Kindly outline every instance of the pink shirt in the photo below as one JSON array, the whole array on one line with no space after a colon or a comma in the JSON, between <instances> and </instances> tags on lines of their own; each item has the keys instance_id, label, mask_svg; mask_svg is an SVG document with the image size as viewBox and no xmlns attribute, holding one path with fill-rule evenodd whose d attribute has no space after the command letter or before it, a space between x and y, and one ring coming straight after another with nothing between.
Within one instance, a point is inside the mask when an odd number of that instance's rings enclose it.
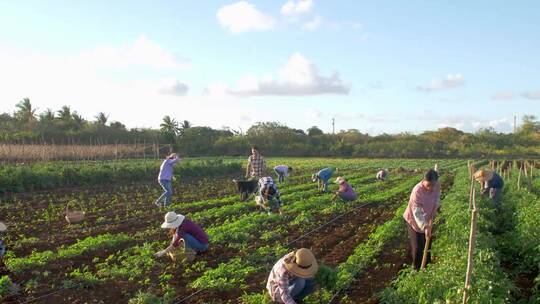
<instances>
[{"instance_id":1,"label":"pink shirt","mask_svg":"<svg viewBox=\"0 0 540 304\"><path fill-rule=\"evenodd\" d=\"M425 232L425 227L436 215L439 204L441 191L439 182L435 185L432 191L428 191L423 185L422 180L413 188L408 205L403 215L404 218L407 222L416 232L423 233Z\"/></svg>"}]
</instances>

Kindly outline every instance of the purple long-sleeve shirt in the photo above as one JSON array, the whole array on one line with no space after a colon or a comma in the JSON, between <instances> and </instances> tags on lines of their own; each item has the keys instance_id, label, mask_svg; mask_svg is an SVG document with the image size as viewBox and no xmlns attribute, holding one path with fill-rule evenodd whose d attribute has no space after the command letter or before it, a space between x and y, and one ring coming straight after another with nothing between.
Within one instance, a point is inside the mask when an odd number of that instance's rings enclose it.
<instances>
[{"instance_id":1,"label":"purple long-sleeve shirt","mask_svg":"<svg viewBox=\"0 0 540 304\"><path fill-rule=\"evenodd\" d=\"M204 231L202 227L197 224L186 218L182 223L176 230L172 243L174 247L178 247L180 239L187 233L191 235L197 239L197 240L203 244L209 244L209 238L205 231Z\"/></svg>"},{"instance_id":2,"label":"purple long-sleeve shirt","mask_svg":"<svg viewBox=\"0 0 540 304\"><path fill-rule=\"evenodd\" d=\"M158 175L158 180L171 180L173 175L173 167L176 163L180 161L181 160L178 156L172 159L165 159L161 165L160 168L159 177Z\"/></svg>"}]
</instances>

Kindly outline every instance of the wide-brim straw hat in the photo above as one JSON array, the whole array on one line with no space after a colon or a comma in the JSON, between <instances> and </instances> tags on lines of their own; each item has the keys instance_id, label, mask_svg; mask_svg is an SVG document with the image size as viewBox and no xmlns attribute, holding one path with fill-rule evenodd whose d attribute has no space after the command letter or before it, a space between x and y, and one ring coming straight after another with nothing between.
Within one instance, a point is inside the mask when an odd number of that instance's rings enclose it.
<instances>
[{"instance_id":1,"label":"wide-brim straw hat","mask_svg":"<svg viewBox=\"0 0 540 304\"><path fill-rule=\"evenodd\" d=\"M491 180L493 177L493 171L486 169L482 169L475 172L474 176L475 180L483 182Z\"/></svg>"},{"instance_id":2,"label":"wide-brim straw hat","mask_svg":"<svg viewBox=\"0 0 540 304\"><path fill-rule=\"evenodd\" d=\"M342 177L337 177L335 181L335 183L340 184L344 183L345 181L346 180Z\"/></svg>"},{"instance_id":3,"label":"wide-brim straw hat","mask_svg":"<svg viewBox=\"0 0 540 304\"><path fill-rule=\"evenodd\" d=\"M298 277L303 278L310 278L314 277L318 270L318 264L311 250L304 248L298 250L289 254L289 255L284 261L285 266L289 272Z\"/></svg>"},{"instance_id":4,"label":"wide-brim straw hat","mask_svg":"<svg viewBox=\"0 0 540 304\"><path fill-rule=\"evenodd\" d=\"M2 232L6 230L7 230L7 226L2 222L0 222L0 232Z\"/></svg>"},{"instance_id":5,"label":"wide-brim straw hat","mask_svg":"<svg viewBox=\"0 0 540 304\"><path fill-rule=\"evenodd\" d=\"M177 214L174 212L167 212L165 216L165 221L162 223L161 228L176 228L180 226L183 222L185 218L185 216L181 214Z\"/></svg>"}]
</instances>

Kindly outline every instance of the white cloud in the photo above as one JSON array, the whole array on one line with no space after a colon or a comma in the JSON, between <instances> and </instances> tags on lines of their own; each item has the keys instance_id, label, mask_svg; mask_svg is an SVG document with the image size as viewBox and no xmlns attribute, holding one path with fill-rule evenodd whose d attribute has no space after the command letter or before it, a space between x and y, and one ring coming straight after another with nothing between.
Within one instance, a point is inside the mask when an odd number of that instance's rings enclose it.
<instances>
[{"instance_id":1,"label":"white cloud","mask_svg":"<svg viewBox=\"0 0 540 304\"><path fill-rule=\"evenodd\" d=\"M499 132L503 132L507 133L512 131L512 125L513 121L509 118L501 118L489 120L482 119L472 116L467 116L452 116L443 118L439 118L442 122L438 124L438 128L447 127L452 127L464 131L468 132L472 132L477 131L484 128L492 128Z\"/></svg>"},{"instance_id":2,"label":"white cloud","mask_svg":"<svg viewBox=\"0 0 540 304\"><path fill-rule=\"evenodd\" d=\"M171 80L166 80L162 82L162 83L158 89L158 93L164 95L185 96L186 96L189 89L188 85L176 79L169 79Z\"/></svg>"},{"instance_id":3,"label":"white cloud","mask_svg":"<svg viewBox=\"0 0 540 304\"><path fill-rule=\"evenodd\" d=\"M182 69L188 66L187 64L169 52L164 49L158 44L141 34L131 45L125 45L120 47L107 45L99 46L88 52L83 53L70 59L79 63L83 63L95 67L118 68L123 68L131 66L136 66L147 67L157 69Z\"/></svg>"},{"instance_id":4,"label":"white cloud","mask_svg":"<svg viewBox=\"0 0 540 304\"><path fill-rule=\"evenodd\" d=\"M499 91L492 95L491 98L493 100L510 100L514 99L515 95L514 92L510 91Z\"/></svg>"},{"instance_id":5,"label":"white cloud","mask_svg":"<svg viewBox=\"0 0 540 304\"><path fill-rule=\"evenodd\" d=\"M222 83L215 83L210 85L204 89L204 94L217 97L222 97L227 95L228 90L228 86Z\"/></svg>"},{"instance_id":6,"label":"white cloud","mask_svg":"<svg viewBox=\"0 0 540 304\"><path fill-rule=\"evenodd\" d=\"M353 29L359 30L363 28L363 24L356 22L357 23L353 23L352 26Z\"/></svg>"},{"instance_id":7,"label":"white cloud","mask_svg":"<svg viewBox=\"0 0 540 304\"><path fill-rule=\"evenodd\" d=\"M217 17L222 27L235 34L252 31L261 31L273 29L277 21L272 17L267 15L256 9L254 5L250 4L246 1L240 1L235 3L221 7L217 13Z\"/></svg>"},{"instance_id":8,"label":"white cloud","mask_svg":"<svg viewBox=\"0 0 540 304\"><path fill-rule=\"evenodd\" d=\"M310 21L304 24L303 27L304 30L313 31L317 29L322 23L322 17L321 17L317 15Z\"/></svg>"},{"instance_id":9,"label":"white cloud","mask_svg":"<svg viewBox=\"0 0 540 304\"><path fill-rule=\"evenodd\" d=\"M427 85L421 86L416 87L421 91L430 92L444 90L460 87L464 85L464 79L462 75L458 73L459 74L448 74L445 78L441 79L434 79Z\"/></svg>"},{"instance_id":10,"label":"white cloud","mask_svg":"<svg viewBox=\"0 0 540 304\"><path fill-rule=\"evenodd\" d=\"M538 100L540 100L540 90L536 91L531 91L523 93L522 96L523 97L527 99Z\"/></svg>"},{"instance_id":11,"label":"white cloud","mask_svg":"<svg viewBox=\"0 0 540 304\"><path fill-rule=\"evenodd\" d=\"M311 108L307 110L307 114L309 117L314 119L322 117L322 112L320 110L312 108Z\"/></svg>"},{"instance_id":12,"label":"white cloud","mask_svg":"<svg viewBox=\"0 0 540 304\"><path fill-rule=\"evenodd\" d=\"M299 53L295 53L289 59L286 65L277 72L278 77L275 79L271 76L266 76L260 79L250 75L244 77L239 80L235 89L229 89L228 92L233 95L246 97L251 96L276 95L302 96L309 95L332 94L349 94L350 88L340 78L338 73L334 72L331 76L327 77L320 75L316 66Z\"/></svg>"},{"instance_id":13,"label":"white cloud","mask_svg":"<svg viewBox=\"0 0 540 304\"><path fill-rule=\"evenodd\" d=\"M314 5L312 0L298 0L300 1L289 0L282 6L281 10L281 14L286 16L290 16L299 15L307 13L311 11Z\"/></svg>"}]
</instances>

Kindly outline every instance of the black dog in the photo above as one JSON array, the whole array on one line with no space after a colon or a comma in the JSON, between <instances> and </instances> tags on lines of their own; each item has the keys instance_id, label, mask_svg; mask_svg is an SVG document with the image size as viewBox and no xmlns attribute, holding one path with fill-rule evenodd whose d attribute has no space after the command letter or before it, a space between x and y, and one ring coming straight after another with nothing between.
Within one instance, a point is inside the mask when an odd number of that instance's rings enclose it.
<instances>
[{"instance_id":1,"label":"black dog","mask_svg":"<svg viewBox=\"0 0 540 304\"><path fill-rule=\"evenodd\" d=\"M233 182L235 182L237 186L237 188L240 194L240 199L243 201L247 200L248 196L253 193L256 192L258 186L258 182L256 181L245 181L233 180Z\"/></svg>"}]
</instances>

